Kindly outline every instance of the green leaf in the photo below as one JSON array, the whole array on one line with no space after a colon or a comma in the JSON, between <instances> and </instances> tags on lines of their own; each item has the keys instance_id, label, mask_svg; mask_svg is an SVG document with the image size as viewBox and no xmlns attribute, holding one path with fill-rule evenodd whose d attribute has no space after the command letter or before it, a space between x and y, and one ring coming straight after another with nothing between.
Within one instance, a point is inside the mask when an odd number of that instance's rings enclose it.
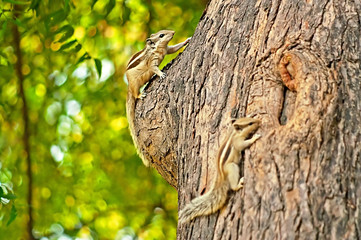
<instances>
[{"instance_id":1,"label":"green leaf","mask_svg":"<svg viewBox=\"0 0 361 240\"><path fill-rule=\"evenodd\" d=\"M29 4L29 2L25 2L12 0L4 0L4 2L6 2L18 5L25 5Z\"/></svg>"},{"instance_id":2,"label":"green leaf","mask_svg":"<svg viewBox=\"0 0 361 240\"><path fill-rule=\"evenodd\" d=\"M55 33L57 34L62 32L66 32L70 30L70 29L74 29L73 28L72 26L68 24L69 25L65 25L58 29L58 31L57 29Z\"/></svg>"},{"instance_id":3,"label":"green leaf","mask_svg":"<svg viewBox=\"0 0 361 240\"><path fill-rule=\"evenodd\" d=\"M0 197L1 197L5 196L4 195L3 196L4 192L2 188L1 186L0 189Z\"/></svg>"},{"instance_id":4,"label":"green leaf","mask_svg":"<svg viewBox=\"0 0 361 240\"><path fill-rule=\"evenodd\" d=\"M106 6L106 13L105 17L107 17L114 7L115 5L115 0L109 0L108 4Z\"/></svg>"},{"instance_id":5,"label":"green leaf","mask_svg":"<svg viewBox=\"0 0 361 240\"><path fill-rule=\"evenodd\" d=\"M92 5L91 3L91 8L92 10L95 4L96 4L97 0L93 0Z\"/></svg>"},{"instance_id":6,"label":"green leaf","mask_svg":"<svg viewBox=\"0 0 361 240\"><path fill-rule=\"evenodd\" d=\"M68 25L64 26L58 31L60 32L64 32L63 36L57 41L59 42L63 42L65 41L72 36L74 32L74 28L72 26Z\"/></svg>"},{"instance_id":7,"label":"green leaf","mask_svg":"<svg viewBox=\"0 0 361 240\"><path fill-rule=\"evenodd\" d=\"M82 45L78 43L73 50L73 52L79 52L81 50L82 46Z\"/></svg>"},{"instance_id":8,"label":"green leaf","mask_svg":"<svg viewBox=\"0 0 361 240\"><path fill-rule=\"evenodd\" d=\"M17 198L16 195L12 194L6 194L8 195L3 195L2 197L7 199L12 200Z\"/></svg>"},{"instance_id":9,"label":"green leaf","mask_svg":"<svg viewBox=\"0 0 361 240\"><path fill-rule=\"evenodd\" d=\"M82 55L76 64L76 65L84 61L84 60L91 59L91 58L87 52L86 53Z\"/></svg>"},{"instance_id":10,"label":"green leaf","mask_svg":"<svg viewBox=\"0 0 361 240\"><path fill-rule=\"evenodd\" d=\"M100 60L98 59L94 59L94 60L96 67L99 77L100 79L101 75L102 69L102 64Z\"/></svg>"},{"instance_id":11,"label":"green leaf","mask_svg":"<svg viewBox=\"0 0 361 240\"><path fill-rule=\"evenodd\" d=\"M0 66L8 66L9 64L8 58L7 57L4 53L0 51ZM0 184L1 186L1 182Z\"/></svg>"},{"instance_id":12,"label":"green leaf","mask_svg":"<svg viewBox=\"0 0 361 240\"><path fill-rule=\"evenodd\" d=\"M125 2L123 2L122 13L122 22L124 23L130 19L131 10L126 6Z\"/></svg>"},{"instance_id":13,"label":"green leaf","mask_svg":"<svg viewBox=\"0 0 361 240\"><path fill-rule=\"evenodd\" d=\"M7 226L11 224L15 219L17 216L17 210L13 204L10 212L10 217L7 223Z\"/></svg>"},{"instance_id":14,"label":"green leaf","mask_svg":"<svg viewBox=\"0 0 361 240\"><path fill-rule=\"evenodd\" d=\"M8 66L9 64L7 57L2 53L0 51L0 66Z\"/></svg>"},{"instance_id":15,"label":"green leaf","mask_svg":"<svg viewBox=\"0 0 361 240\"><path fill-rule=\"evenodd\" d=\"M67 49L73 45L77 42L77 40L73 40L71 41L66 43L62 45L58 51L62 51L66 49Z\"/></svg>"},{"instance_id":16,"label":"green leaf","mask_svg":"<svg viewBox=\"0 0 361 240\"><path fill-rule=\"evenodd\" d=\"M65 4L64 5L64 9L67 14L70 12L70 3L69 5L70 0L64 0Z\"/></svg>"},{"instance_id":17,"label":"green leaf","mask_svg":"<svg viewBox=\"0 0 361 240\"><path fill-rule=\"evenodd\" d=\"M18 26L23 28L27 28L26 27L19 19L14 19L16 20L12 19L11 20L12 22Z\"/></svg>"},{"instance_id":18,"label":"green leaf","mask_svg":"<svg viewBox=\"0 0 361 240\"><path fill-rule=\"evenodd\" d=\"M51 26L52 26L61 22L66 19L67 15L68 15L67 12L62 9L59 10L54 12L48 15L44 21Z\"/></svg>"},{"instance_id":19,"label":"green leaf","mask_svg":"<svg viewBox=\"0 0 361 240\"><path fill-rule=\"evenodd\" d=\"M0 33L0 37L5 35L7 27L8 21L4 21L1 28Z\"/></svg>"},{"instance_id":20,"label":"green leaf","mask_svg":"<svg viewBox=\"0 0 361 240\"><path fill-rule=\"evenodd\" d=\"M33 10L37 10L39 6L40 2L40 0L32 0L31 4L30 5L29 9Z\"/></svg>"}]
</instances>

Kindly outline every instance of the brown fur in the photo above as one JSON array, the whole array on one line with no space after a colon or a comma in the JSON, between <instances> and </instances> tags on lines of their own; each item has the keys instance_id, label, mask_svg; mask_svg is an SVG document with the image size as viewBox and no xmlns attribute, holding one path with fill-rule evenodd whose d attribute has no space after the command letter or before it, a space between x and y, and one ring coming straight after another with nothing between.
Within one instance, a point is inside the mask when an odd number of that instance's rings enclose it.
<instances>
[{"instance_id":1,"label":"brown fur","mask_svg":"<svg viewBox=\"0 0 361 240\"><path fill-rule=\"evenodd\" d=\"M130 131L135 145L139 154L143 162L147 167L149 163L141 153L137 140L134 127L135 107L136 99L142 96L139 92L140 88L149 81L154 74L158 75L162 80L167 75L161 71L158 67L167 53L176 51L187 44L189 40L188 39L182 43L169 47L167 46L169 42L173 37L175 31L167 30L162 30L154 34L153 34L147 39L145 48L141 51L133 55L129 62L125 73L128 81L127 110L127 115Z\"/></svg>"},{"instance_id":2,"label":"brown fur","mask_svg":"<svg viewBox=\"0 0 361 240\"><path fill-rule=\"evenodd\" d=\"M259 128L260 120L249 118L240 118L233 122L232 132L228 136L222 144L218 152L217 161L217 173L215 182L213 182L211 189L204 195L194 199L181 210L179 214L179 223L185 223L199 216L212 214L220 209L225 204L227 197L227 193L229 189L236 191L243 187L243 179L239 175L239 168L238 166L240 159L239 153L248 147L261 137L256 133L251 139L245 140L250 136Z\"/></svg>"}]
</instances>

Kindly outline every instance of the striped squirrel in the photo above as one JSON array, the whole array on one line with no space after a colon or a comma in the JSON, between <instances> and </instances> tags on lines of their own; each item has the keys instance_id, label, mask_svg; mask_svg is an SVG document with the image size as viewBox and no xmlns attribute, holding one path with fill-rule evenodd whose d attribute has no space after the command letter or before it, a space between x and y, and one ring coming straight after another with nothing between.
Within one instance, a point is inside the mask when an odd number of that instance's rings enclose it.
<instances>
[{"instance_id":1,"label":"striped squirrel","mask_svg":"<svg viewBox=\"0 0 361 240\"><path fill-rule=\"evenodd\" d=\"M191 40L189 38L183 42L172 46L168 46L169 41L173 38L175 32L170 30L163 30L151 35L146 41L146 45L144 49L131 57L127 66L125 74L128 81L128 90L126 106L127 110L127 117L132 138L137 150L138 154L141 158L145 166L149 166L149 162L143 155L139 149L139 144L138 144L134 127L135 111L135 105L136 99L145 97L144 93L140 94L139 91L141 87L149 81L154 74L158 75L163 80L167 75L158 68L166 54L174 53L187 44Z\"/></svg>"},{"instance_id":2,"label":"striped squirrel","mask_svg":"<svg viewBox=\"0 0 361 240\"><path fill-rule=\"evenodd\" d=\"M199 216L208 215L213 213L220 209L225 204L227 197L227 193L229 189L236 191L243 187L243 177L240 179L239 167L238 165L240 161L240 152L247 148L262 136L254 133L258 128L260 124L260 120L249 118L241 118L232 121L232 130L219 149L217 159L217 173L215 181L209 191L205 194L194 199L181 210L179 214L179 223L185 223ZM249 140L248 138L252 136Z\"/></svg>"}]
</instances>

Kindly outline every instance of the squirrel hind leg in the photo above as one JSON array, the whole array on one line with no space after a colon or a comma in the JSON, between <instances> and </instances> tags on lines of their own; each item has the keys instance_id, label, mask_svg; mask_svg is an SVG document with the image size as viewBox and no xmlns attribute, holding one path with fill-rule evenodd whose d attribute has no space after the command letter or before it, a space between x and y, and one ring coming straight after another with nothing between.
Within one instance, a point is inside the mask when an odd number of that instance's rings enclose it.
<instances>
[{"instance_id":1,"label":"squirrel hind leg","mask_svg":"<svg viewBox=\"0 0 361 240\"><path fill-rule=\"evenodd\" d=\"M138 96L138 92L136 86L132 85L134 84L129 84L128 89L128 90L134 98L137 98Z\"/></svg>"},{"instance_id":2,"label":"squirrel hind leg","mask_svg":"<svg viewBox=\"0 0 361 240\"><path fill-rule=\"evenodd\" d=\"M242 188L243 188L243 176L241 179L239 171L239 167L236 163L232 162L230 163L226 163L224 167L224 169L226 173L230 187L233 191L236 191Z\"/></svg>"}]
</instances>

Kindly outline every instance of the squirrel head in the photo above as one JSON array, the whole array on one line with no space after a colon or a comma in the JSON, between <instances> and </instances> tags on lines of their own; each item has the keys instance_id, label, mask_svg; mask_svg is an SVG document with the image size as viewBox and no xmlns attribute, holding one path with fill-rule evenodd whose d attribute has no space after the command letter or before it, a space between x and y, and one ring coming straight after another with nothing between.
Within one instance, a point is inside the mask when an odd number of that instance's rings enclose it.
<instances>
[{"instance_id":1,"label":"squirrel head","mask_svg":"<svg viewBox=\"0 0 361 240\"><path fill-rule=\"evenodd\" d=\"M146 44L153 48L157 47L158 46L163 46L167 45L169 41L173 38L175 31L169 30L162 30L154 34L151 34L149 38L147 38L146 42L148 43Z\"/></svg>"},{"instance_id":2,"label":"squirrel head","mask_svg":"<svg viewBox=\"0 0 361 240\"><path fill-rule=\"evenodd\" d=\"M232 119L232 124L235 130L241 130L239 131L245 130L250 131L258 129L259 126L261 122L260 120L252 118L240 118L238 119Z\"/></svg>"}]
</instances>

